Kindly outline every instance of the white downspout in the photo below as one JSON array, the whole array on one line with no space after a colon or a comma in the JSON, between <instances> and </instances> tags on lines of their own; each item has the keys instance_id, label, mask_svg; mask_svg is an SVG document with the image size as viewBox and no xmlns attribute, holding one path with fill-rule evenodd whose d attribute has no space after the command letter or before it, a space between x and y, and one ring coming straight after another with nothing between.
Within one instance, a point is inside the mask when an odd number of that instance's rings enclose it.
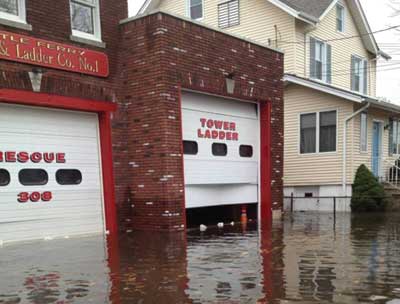
<instances>
[{"instance_id":1,"label":"white downspout","mask_svg":"<svg viewBox=\"0 0 400 304\"><path fill-rule=\"evenodd\" d=\"M347 167L346 169L347 155L347 126L348 122L361 113L366 110L370 107L370 103L368 102L365 106L361 108L357 111L352 114L345 119L343 127L343 153L342 174L342 186L343 196L347 196L346 173Z\"/></svg>"}]
</instances>

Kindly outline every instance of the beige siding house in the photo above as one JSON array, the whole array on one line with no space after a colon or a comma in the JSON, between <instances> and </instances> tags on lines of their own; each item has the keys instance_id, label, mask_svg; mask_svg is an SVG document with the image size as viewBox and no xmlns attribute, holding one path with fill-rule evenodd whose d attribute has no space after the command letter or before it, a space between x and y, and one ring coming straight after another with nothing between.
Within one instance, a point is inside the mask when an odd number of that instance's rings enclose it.
<instances>
[{"instance_id":1,"label":"beige siding house","mask_svg":"<svg viewBox=\"0 0 400 304\"><path fill-rule=\"evenodd\" d=\"M314 209L323 210L331 208L331 201L318 200L317 205L315 197L328 196L350 196L355 173L360 164L366 164L381 181L388 181L388 176L400 152L400 123L396 123L400 115L400 107L376 99L376 74L378 59L391 59L380 50L374 38L362 8L358 0L147 0L140 11L141 14L159 9L174 14L182 15L208 25L284 51L285 55L285 122L284 126L285 138L285 153L284 176L285 194L311 198L296 205L298 209ZM348 202L344 199L339 207L343 210L349 210Z\"/></svg>"}]
</instances>

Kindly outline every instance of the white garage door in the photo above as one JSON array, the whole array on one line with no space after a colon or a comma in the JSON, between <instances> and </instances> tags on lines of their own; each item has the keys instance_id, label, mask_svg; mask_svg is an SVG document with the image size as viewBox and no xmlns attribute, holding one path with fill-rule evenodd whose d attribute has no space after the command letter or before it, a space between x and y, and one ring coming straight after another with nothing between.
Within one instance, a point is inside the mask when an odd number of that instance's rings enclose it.
<instances>
[{"instance_id":1,"label":"white garage door","mask_svg":"<svg viewBox=\"0 0 400 304\"><path fill-rule=\"evenodd\" d=\"M104 232L103 205L98 127L98 119L97 114L10 105L0 105L0 242L4 242L59 237Z\"/></svg>"},{"instance_id":2,"label":"white garage door","mask_svg":"<svg viewBox=\"0 0 400 304\"><path fill-rule=\"evenodd\" d=\"M185 180L186 208L252 203L258 203L259 137L259 123L256 104L236 101L200 94L185 92L182 96L182 104Z\"/></svg>"}]
</instances>

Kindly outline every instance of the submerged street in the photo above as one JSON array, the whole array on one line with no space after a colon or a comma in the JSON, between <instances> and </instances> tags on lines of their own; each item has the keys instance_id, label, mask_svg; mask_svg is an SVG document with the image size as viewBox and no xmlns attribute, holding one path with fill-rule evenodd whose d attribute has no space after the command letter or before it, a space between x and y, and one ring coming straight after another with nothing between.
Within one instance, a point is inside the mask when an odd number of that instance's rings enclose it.
<instances>
[{"instance_id":1,"label":"submerged street","mask_svg":"<svg viewBox=\"0 0 400 304\"><path fill-rule=\"evenodd\" d=\"M244 227L238 224L220 229L210 228L205 232L194 230L186 234L163 234L134 232L123 236L119 241L111 238L105 243L102 237L87 237L44 241L39 243L13 244L0 248L0 303L175 303L400 303L400 217L385 215L352 216L348 214L338 215L335 225L332 215L326 214L306 214L298 213L259 231L255 225Z\"/></svg>"}]
</instances>

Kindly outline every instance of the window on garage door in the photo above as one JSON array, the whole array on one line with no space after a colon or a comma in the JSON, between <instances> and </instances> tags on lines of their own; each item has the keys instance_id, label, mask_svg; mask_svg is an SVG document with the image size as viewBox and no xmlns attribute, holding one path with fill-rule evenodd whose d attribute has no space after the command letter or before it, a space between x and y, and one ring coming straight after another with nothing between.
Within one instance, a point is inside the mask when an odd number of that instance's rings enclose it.
<instances>
[{"instance_id":1,"label":"window on garage door","mask_svg":"<svg viewBox=\"0 0 400 304\"><path fill-rule=\"evenodd\" d=\"M25 186L29 186L46 185L48 182L48 174L45 170L41 169L24 169L19 172L19 180L21 184Z\"/></svg>"},{"instance_id":2,"label":"window on garage door","mask_svg":"<svg viewBox=\"0 0 400 304\"><path fill-rule=\"evenodd\" d=\"M220 143L213 143L212 146L212 154L215 156L226 156L228 151L227 146L226 144Z\"/></svg>"},{"instance_id":3,"label":"window on garage door","mask_svg":"<svg viewBox=\"0 0 400 304\"><path fill-rule=\"evenodd\" d=\"M0 186L7 186L10 182L10 175L8 171L4 169L0 169Z\"/></svg>"},{"instance_id":4,"label":"window on garage door","mask_svg":"<svg viewBox=\"0 0 400 304\"><path fill-rule=\"evenodd\" d=\"M197 155L198 153L198 143L194 141L183 141L183 150L185 155Z\"/></svg>"},{"instance_id":5,"label":"window on garage door","mask_svg":"<svg viewBox=\"0 0 400 304\"><path fill-rule=\"evenodd\" d=\"M240 157L251 158L253 155L253 147L250 145L242 145L239 147L239 151Z\"/></svg>"},{"instance_id":6,"label":"window on garage door","mask_svg":"<svg viewBox=\"0 0 400 304\"><path fill-rule=\"evenodd\" d=\"M79 185L82 181L82 174L79 170L73 169L61 169L63 170L58 170L56 173L56 179L58 184L63 185Z\"/></svg>"}]
</instances>

